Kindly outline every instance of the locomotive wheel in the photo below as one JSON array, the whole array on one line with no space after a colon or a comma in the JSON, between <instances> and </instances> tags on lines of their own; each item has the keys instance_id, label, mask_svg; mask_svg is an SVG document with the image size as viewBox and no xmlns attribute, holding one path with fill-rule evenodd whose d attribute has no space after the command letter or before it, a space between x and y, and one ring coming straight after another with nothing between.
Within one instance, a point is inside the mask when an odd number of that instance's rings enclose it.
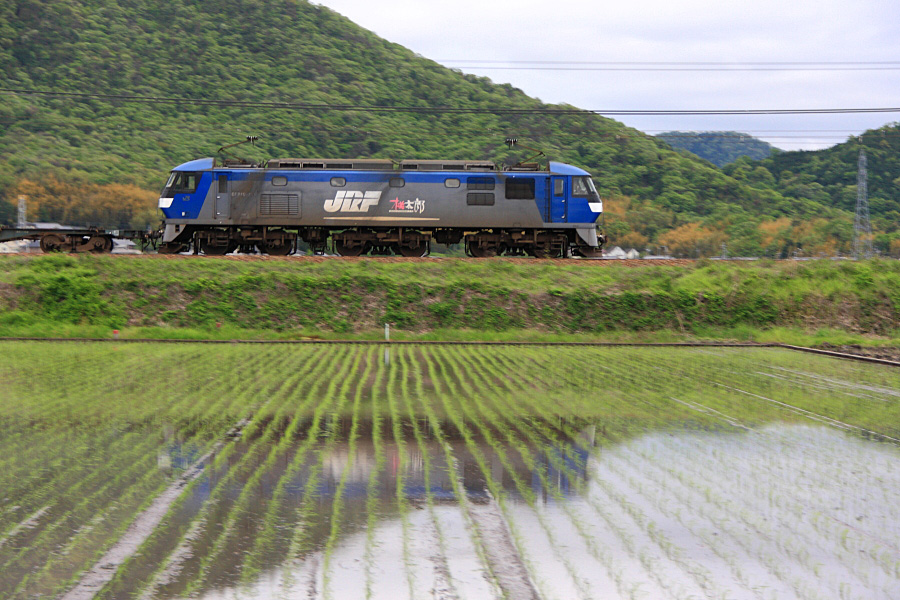
<instances>
[{"instance_id":1,"label":"locomotive wheel","mask_svg":"<svg viewBox=\"0 0 900 600\"><path fill-rule=\"evenodd\" d=\"M46 234L41 237L39 242L42 252L58 252L63 250L66 244L66 240L63 236L56 234Z\"/></svg>"},{"instance_id":2,"label":"locomotive wheel","mask_svg":"<svg viewBox=\"0 0 900 600\"><path fill-rule=\"evenodd\" d=\"M341 256L349 257L353 257L360 256L365 248L361 245L355 246L350 246L337 242L334 245L334 250Z\"/></svg>"},{"instance_id":3,"label":"locomotive wheel","mask_svg":"<svg viewBox=\"0 0 900 600\"><path fill-rule=\"evenodd\" d=\"M497 256L497 248L474 246L474 245L470 247L471 255L476 258L488 258Z\"/></svg>"},{"instance_id":4,"label":"locomotive wheel","mask_svg":"<svg viewBox=\"0 0 900 600\"><path fill-rule=\"evenodd\" d=\"M420 245L411 247L409 246L400 246L398 249L400 255L404 257L422 257L426 256L428 252L428 248L426 244L422 244Z\"/></svg>"},{"instance_id":5,"label":"locomotive wheel","mask_svg":"<svg viewBox=\"0 0 900 600\"><path fill-rule=\"evenodd\" d=\"M85 251L93 253L106 253L111 251L114 245L111 238L104 236L91 236L85 244L77 249L80 252Z\"/></svg>"},{"instance_id":6,"label":"locomotive wheel","mask_svg":"<svg viewBox=\"0 0 900 600\"><path fill-rule=\"evenodd\" d=\"M286 256L292 253L293 248L291 243L279 245L264 244L256 245L260 253L275 256Z\"/></svg>"},{"instance_id":7,"label":"locomotive wheel","mask_svg":"<svg viewBox=\"0 0 900 600\"><path fill-rule=\"evenodd\" d=\"M219 245L213 244L207 241L200 241L200 249L204 254L212 256L219 256L227 254L234 251L237 246L230 242L225 245Z\"/></svg>"}]
</instances>

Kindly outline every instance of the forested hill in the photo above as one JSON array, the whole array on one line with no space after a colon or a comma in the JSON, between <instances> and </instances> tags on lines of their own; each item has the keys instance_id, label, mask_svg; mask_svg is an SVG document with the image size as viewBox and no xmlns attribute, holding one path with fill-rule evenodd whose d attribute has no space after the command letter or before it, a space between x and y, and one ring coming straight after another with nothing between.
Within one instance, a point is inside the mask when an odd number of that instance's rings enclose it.
<instances>
[{"instance_id":1,"label":"forested hill","mask_svg":"<svg viewBox=\"0 0 900 600\"><path fill-rule=\"evenodd\" d=\"M868 167L868 191L870 210L873 217L883 221L883 226L900 223L900 124L893 123L865 133L844 143L820 151L781 152L759 162L743 161L725 168L725 172L758 187L776 189L785 196L810 199L822 204L853 211L857 200L857 178L860 149L866 152ZM759 167L764 168L771 176L760 176Z\"/></svg>"},{"instance_id":2,"label":"forested hill","mask_svg":"<svg viewBox=\"0 0 900 600\"><path fill-rule=\"evenodd\" d=\"M0 5L0 66L5 88L228 101L252 101L392 107L451 107L480 111L554 109L512 87L450 70L378 37L328 9L302 1L174 0L167 2L144 0L11 0ZM41 178L50 173L67 180L130 184L149 189L159 188L170 166L211 153L218 147L256 133L261 139L255 157L286 156L469 158L515 160L502 142L512 134L545 151L548 156L589 168L606 197L623 195L649 201L692 219L710 213L722 204L738 204L756 212L770 205L770 193L755 191L703 163L676 153L640 132L594 114L446 114L226 107L182 104L110 102L106 100L5 95L0 106L0 121L7 124L0 139L2 181L7 193L20 177Z\"/></svg>"},{"instance_id":3,"label":"forested hill","mask_svg":"<svg viewBox=\"0 0 900 600\"><path fill-rule=\"evenodd\" d=\"M733 251L752 254L839 250L847 246L846 236L833 234L832 223L852 223L852 214L826 205L821 198L785 197L777 187L737 172L741 180L621 123L589 113L550 114L546 109L573 109L565 106L549 106L508 85L450 70L359 27L329 9L298 0L117 0L8 0L0 4L0 78L4 89L186 99L182 102L148 102L3 93L0 112L0 221L13 219L12 199L19 193L28 194L30 219L69 223L128 224L139 226L157 222L155 196L171 166L213 153L217 147L258 134L259 146L244 151L249 158L308 157L476 158L509 163L525 157L525 152L509 152L503 140L512 135L544 150L548 157L581 166L592 172L607 203L606 227L614 242L640 248L655 246L686 255L717 253L724 240ZM289 109L258 105L262 102L293 104ZM430 107L451 107L464 112L432 112ZM400 107L418 107L424 112L391 111Z\"/></svg>"},{"instance_id":4,"label":"forested hill","mask_svg":"<svg viewBox=\"0 0 900 600\"><path fill-rule=\"evenodd\" d=\"M743 156L753 159L763 159L769 157L774 148L769 144L745 133L730 131L689 132L679 131L670 131L655 135L674 148L688 151L720 167L732 162Z\"/></svg>"}]
</instances>

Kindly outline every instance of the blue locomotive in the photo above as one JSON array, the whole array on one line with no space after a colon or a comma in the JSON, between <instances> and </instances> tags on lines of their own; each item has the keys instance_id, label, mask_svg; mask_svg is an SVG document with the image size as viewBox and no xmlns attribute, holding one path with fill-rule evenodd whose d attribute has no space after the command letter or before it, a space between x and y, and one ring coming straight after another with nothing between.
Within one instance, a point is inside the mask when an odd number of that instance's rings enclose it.
<instances>
[{"instance_id":1,"label":"blue locomotive","mask_svg":"<svg viewBox=\"0 0 900 600\"><path fill-rule=\"evenodd\" d=\"M158 202L166 218L159 252L176 253L192 249L212 256L239 250L281 255L293 253L299 239L316 251L325 251L330 240L332 250L340 255L389 254L416 257L428 255L432 241L441 244L463 244L469 256L526 255L539 257L600 256L605 237L596 230L603 204L587 171L551 160L543 169L536 163L522 163L502 169L492 162L452 160L322 159L273 159L261 164L234 159L202 158L174 167Z\"/></svg>"}]
</instances>

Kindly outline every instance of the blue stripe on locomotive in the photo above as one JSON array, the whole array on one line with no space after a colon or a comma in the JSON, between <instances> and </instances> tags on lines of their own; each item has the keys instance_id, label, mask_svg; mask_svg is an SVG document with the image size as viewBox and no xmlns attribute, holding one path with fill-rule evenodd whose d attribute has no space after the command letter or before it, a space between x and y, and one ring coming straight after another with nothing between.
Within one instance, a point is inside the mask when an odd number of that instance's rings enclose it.
<instances>
[{"instance_id":1,"label":"blue stripe on locomotive","mask_svg":"<svg viewBox=\"0 0 900 600\"><path fill-rule=\"evenodd\" d=\"M505 178L533 178L535 182L535 202L542 215L546 214L546 203L550 201L550 222L594 225L600 214L591 209L588 198L572 196L572 176L589 176L588 172L572 165L550 161L549 172L538 172L504 173ZM293 182L328 182L335 177L344 177L348 183L370 183L383 182L400 175L410 183L427 183L442 184L447 177L464 178L474 176L493 179L498 188L501 180L498 175L490 172L448 171L390 171L386 172L329 170L317 171L266 170L264 178L265 182L271 184L272 177L279 176ZM161 209L167 219L197 219L214 179L214 158L205 158L187 162L174 168L172 172L197 172L199 176L196 190L191 193L176 193L170 206ZM552 176L563 176L567 179L565 196L559 198L549 193L548 187ZM257 174L259 170L224 169L231 181L244 181L252 172Z\"/></svg>"}]
</instances>

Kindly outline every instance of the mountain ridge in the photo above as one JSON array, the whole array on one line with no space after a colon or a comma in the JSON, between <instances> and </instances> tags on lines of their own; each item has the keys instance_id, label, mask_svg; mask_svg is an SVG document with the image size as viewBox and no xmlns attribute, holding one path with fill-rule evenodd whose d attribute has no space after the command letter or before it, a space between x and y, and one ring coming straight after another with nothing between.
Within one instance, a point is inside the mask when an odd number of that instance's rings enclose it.
<instances>
[{"instance_id":1,"label":"mountain ridge","mask_svg":"<svg viewBox=\"0 0 900 600\"><path fill-rule=\"evenodd\" d=\"M546 104L509 85L448 69L362 28L329 9L300 0L265 0L249 3L232 0L175 0L165 3L142 0L16 0L0 6L0 69L7 88L182 98L182 104L136 103L96 98L83 99L5 94L0 109L0 122L10 125L0 132L0 220L11 221L10 201L27 189L30 209L42 220L70 219L97 212L65 210L59 196L78 202L93 202L82 189L93 189L93 197L107 198L106 185L127 186L128 208L106 218L112 224L150 225L154 218L153 197L171 167L253 134L261 136L258 148L249 150L251 158L302 156L481 159L510 163L527 157L526 151L507 150L503 140L511 135L543 150L548 157L589 169L609 208L605 223L615 244L679 247L686 255L718 246L722 236L738 251L751 254L791 251L800 246L841 250L848 241L830 230L830 223L852 223L852 214L826 194L785 196L777 179L763 165L740 163L728 172L670 148L663 142L608 118L569 106ZM486 112L422 114L361 111L276 109L259 106L193 106L189 99L235 102L298 102L308 104L428 108L446 106ZM772 242L763 225L781 220L815 223L812 237L791 224ZM491 114L504 110L521 110L522 114ZM552 109L576 110L566 114L549 114Z\"/></svg>"}]
</instances>

